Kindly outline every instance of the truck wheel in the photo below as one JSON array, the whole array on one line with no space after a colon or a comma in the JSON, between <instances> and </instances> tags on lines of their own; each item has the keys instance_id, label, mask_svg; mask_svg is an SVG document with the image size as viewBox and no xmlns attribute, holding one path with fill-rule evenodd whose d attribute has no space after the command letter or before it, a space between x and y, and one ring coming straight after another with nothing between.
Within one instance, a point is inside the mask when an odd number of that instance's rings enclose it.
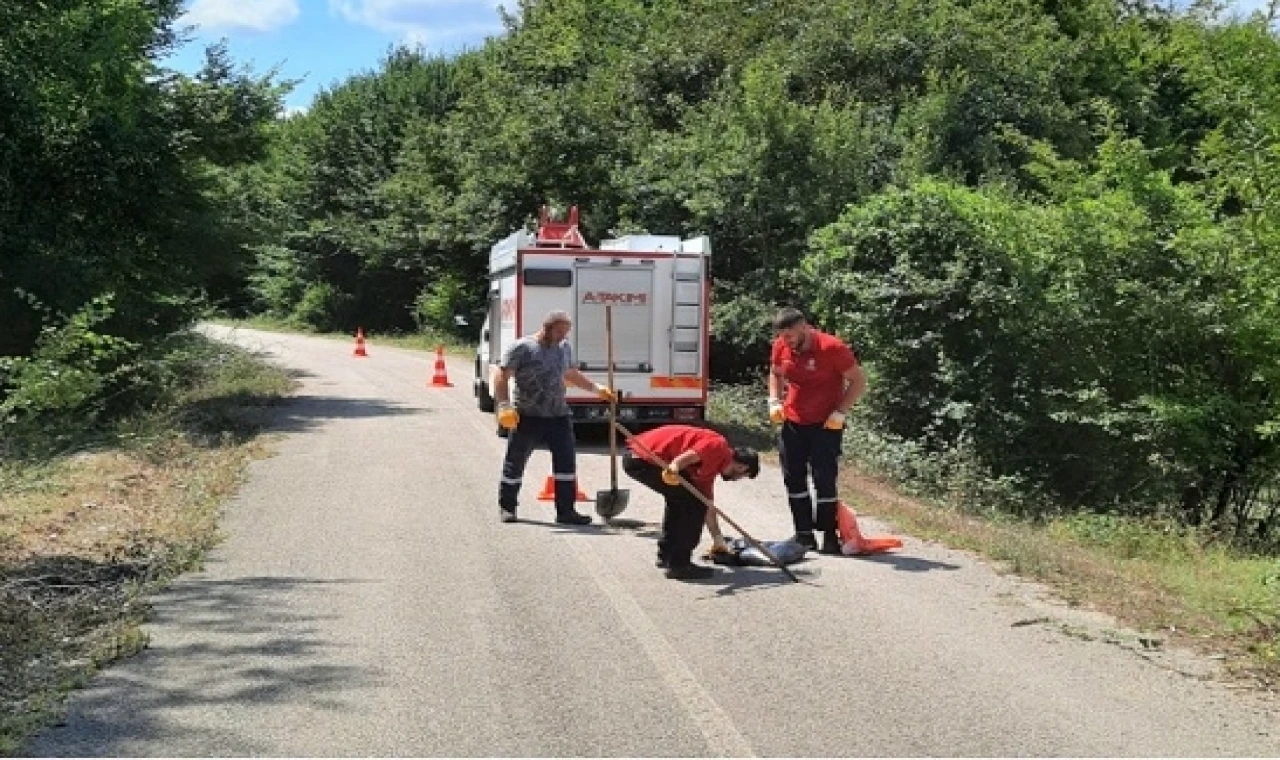
<instances>
[{"instance_id":1,"label":"truck wheel","mask_svg":"<svg viewBox=\"0 0 1280 760\"><path fill-rule=\"evenodd\" d=\"M491 395L486 383L480 383L477 392L477 404L480 411L487 413L492 413L495 409L495 400Z\"/></svg>"}]
</instances>

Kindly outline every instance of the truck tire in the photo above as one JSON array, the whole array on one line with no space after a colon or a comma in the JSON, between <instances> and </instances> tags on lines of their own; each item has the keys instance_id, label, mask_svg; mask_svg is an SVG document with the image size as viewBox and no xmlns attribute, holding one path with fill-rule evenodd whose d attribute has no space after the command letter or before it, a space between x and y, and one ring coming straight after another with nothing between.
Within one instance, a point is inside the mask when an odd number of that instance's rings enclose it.
<instances>
[{"instance_id":1,"label":"truck tire","mask_svg":"<svg viewBox=\"0 0 1280 760\"><path fill-rule=\"evenodd\" d=\"M487 384L483 382L479 384L477 391L477 404L480 411L487 413L491 413L495 411L495 401L489 391Z\"/></svg>"}]
</instances>

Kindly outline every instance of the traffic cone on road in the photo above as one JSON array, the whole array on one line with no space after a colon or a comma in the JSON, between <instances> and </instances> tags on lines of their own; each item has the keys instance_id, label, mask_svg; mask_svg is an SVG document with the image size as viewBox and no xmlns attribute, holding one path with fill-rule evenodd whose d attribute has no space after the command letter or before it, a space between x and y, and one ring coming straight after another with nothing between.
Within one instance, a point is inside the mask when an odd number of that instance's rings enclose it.
<instances>
[{"instance_id":1,"label":"traffic cone on road","mask_svg":"<svg viewBox=\"0 0 1280 760\"><path fill-rule=\"evenodd\" d=\"M358 327L356 338L356 344L353 353L354 357L368 358L368 354L365 345L365 336L362 328Z\"/></svg>"},{"instance_id":2,"label":"traffic cone on road","mask_svg":"<svg viewBox=\"0 0 1280 760\"><path fill-rule=\"evenodd\" d=\"M882 553L894 550L903 547L903 539L891 536L873 537L867 537L861 533L854 510L840 501L837 507L837 523L842 553L846 555L862 555Z\"/></svg>"},{"instance_id":3,"label":"traffic cone on road","mask_svg":"<svg viewBox=\"0 0 1280 760\"><path fill-rule=\"evenodd\" d=\"M453 387L447 377L444 355L443 346L439 345L437 351L437 355L435 363L434 372L431 382L431 387Z\"/></svg>"},{"instance_id":4,"label":"traffic cone on road","mask_svg":"<svg viewBox=\"0 0 1280 760\"><path fill-rule=\"evenodd\" d=\"M542 490L537 499L541 501L555 501L554 482L554 476L548 475L546 479ZM575 500L579 502L585 502L590 500L577 484L576 478L575 481Z\"/></svg>"}]
</instances>

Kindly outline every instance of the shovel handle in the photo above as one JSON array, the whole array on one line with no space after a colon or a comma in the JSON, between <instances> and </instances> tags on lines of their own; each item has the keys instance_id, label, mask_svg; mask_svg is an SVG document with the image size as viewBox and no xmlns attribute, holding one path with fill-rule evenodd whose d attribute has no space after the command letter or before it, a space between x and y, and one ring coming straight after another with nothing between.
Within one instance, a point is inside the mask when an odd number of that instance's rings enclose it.
<instances>
[{"instance_id":1,"label":"shovel handle","mask_svg":"<svg viewBox=\"0 0 1280 760\"><path fill-rule=\"evenodd\" d=\"M617 447L616 432L614 428L617 424L617 391L614 385L614 362L612 320L612 305L605 304L605 329L607 360L607 381L610 389L614 394L609 405L610 423L609 436L610 458L610 483L611 491L616 493L618 489Z\"/></svg>"},{"instance_id":2,"label":"shovel handle","mask_svg":"<svg viewBox=\"0 0 1280 760\"><path fill-rule=\"evenodd\" d=\"M714 510L718 516L739 532L752 546L758 550L773 564L794 582L800 583L798 578L768 549L748 533L722 510L716 506L681 474L677 472L676 474L682 486L691 493L708 508ZM639 447L642 453L654 460L665 469L669 464L641 442L628 430L615 421L611 421L612 425L625 436L630 443Z\"/></svg>"}]
</instances>

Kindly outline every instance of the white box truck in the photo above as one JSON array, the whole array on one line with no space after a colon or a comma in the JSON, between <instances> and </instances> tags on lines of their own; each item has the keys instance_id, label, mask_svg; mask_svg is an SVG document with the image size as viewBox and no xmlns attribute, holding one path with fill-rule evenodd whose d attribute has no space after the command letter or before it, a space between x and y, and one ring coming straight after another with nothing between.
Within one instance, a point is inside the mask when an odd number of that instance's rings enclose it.
<instances>
[{"instance_id":1,"label":"white box truck","mask_svg":"<svg viewBox=\"0 0 1280 760\"><path fill-rule=\"evenodd\" d=\"M613 305L614 385L619 394L618 420L629 423L695 422L705 419L708 384L710 240L704 236L685 240L669 235L631 235L601 242L598 248L589 247L578 230L578 208L571 208L565 220L555 220L543 206L537 231L519 230L491 247L487 315L482 328L475 366L474 391L481 411L492 412L491 378L505 348L518 338L537 331L546 312L563 309L574 319L570 339L577 368L599 383L606 383L608 370L605 331L605 305ZM608 407L592 394L569 387L568 398L575 422L605 422Z\"/></svg>"}]
</instances>

